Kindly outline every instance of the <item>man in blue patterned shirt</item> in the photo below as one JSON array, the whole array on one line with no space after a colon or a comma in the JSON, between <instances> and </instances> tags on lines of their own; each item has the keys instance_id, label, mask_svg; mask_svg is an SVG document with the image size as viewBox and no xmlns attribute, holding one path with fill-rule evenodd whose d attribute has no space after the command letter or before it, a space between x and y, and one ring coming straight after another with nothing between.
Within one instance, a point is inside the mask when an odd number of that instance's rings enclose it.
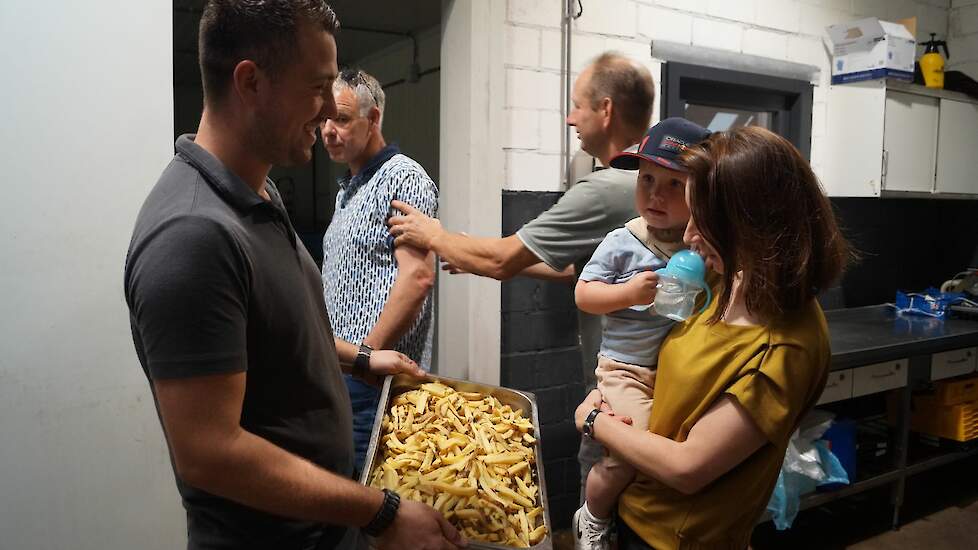
<instances>
[{"instance_id":1,"label":"man in blue patterned shirt","mask_svg":"<svg viewBox=\"0 0 978 550\"><path fill-rule=\"evenodd\" d=\"M361 343L375 349L394 349L407 355L426 370L430 369L433 326L431 292L435 277L433 253L406 246L394 247L387 225L393 200L405 201L429 216L436 217L438 193L434 183L419 164L401 153L395 144L387 145L381 131L385 100L384 92L376 79L362 71L348 69L341 72L333 87L338 113L323 123L321 130L325 147L333 161L348 164L349 172L340 179L334 214L323 240L323 281L326 304L336 335L350 342ZM344 377L350 393L357 469L362 469L379 397L378 389L348 375Z\"/></svg>"}]
</instances>

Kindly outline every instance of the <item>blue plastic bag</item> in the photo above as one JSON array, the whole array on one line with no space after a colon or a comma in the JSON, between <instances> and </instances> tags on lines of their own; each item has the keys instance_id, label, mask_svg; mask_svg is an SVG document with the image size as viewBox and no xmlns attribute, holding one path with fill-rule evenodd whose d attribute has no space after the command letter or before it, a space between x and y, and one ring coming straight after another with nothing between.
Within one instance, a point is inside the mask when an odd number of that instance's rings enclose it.
<instances>
[{"instance_id":1,"label":"blue plastic bag","mask_svg":"<svg viewBox=\"0 0 978 550\"><path fill-rule=\"evenodd\" d=\"M897 290L894 306L899 314L922 315L942 319L946 317L948 310L948 306L965 299L964 293L944 292L930 286L921 293L905 293Z\"/></svg>"},{"instance_id":2,"label":"blue plastic bag","mask_svg":"<svg viewBox=\"0 0 978 550\"><path fill-rule=\"evenodd\" d=\"M785 530L791 526L799 510L801 496L815 490L817 486L829 484L849 484L849 477L838 458L832 453L827 442L818 438L823 435L832 421L832 415L816 409L806 418L808 426L799 428L791 438L777 483L767 506L776 529Z\"/></svg>"}]
</instances>

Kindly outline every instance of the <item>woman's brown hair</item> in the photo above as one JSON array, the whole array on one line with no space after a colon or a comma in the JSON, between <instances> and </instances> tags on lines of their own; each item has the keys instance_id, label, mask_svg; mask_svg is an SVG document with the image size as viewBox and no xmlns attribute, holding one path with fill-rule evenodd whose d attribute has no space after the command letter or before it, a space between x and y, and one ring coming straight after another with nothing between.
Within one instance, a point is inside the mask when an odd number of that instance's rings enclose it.
<instances>
[{"instance_id":1,"label":"woman's brown hair","mask_svg":"<svg viewBox=\"0 0 978 550\"><path fill-rule=\"evenodd\" d=\"M685 151L681 159L689 171L689 199L692 216L703 237L715 248L724 265L724 288L718 299L719 303L711 322L719 321L730 302L733 277L738 270L743 272L742 285L748 311L766 320L773 320L804 305L821 290L838 280L851 256L850 246L841 233L831 206L809 164L789 141L771 131L758 127L746 127L711 135L707 140Z\"/></svg>"}]
</instances>

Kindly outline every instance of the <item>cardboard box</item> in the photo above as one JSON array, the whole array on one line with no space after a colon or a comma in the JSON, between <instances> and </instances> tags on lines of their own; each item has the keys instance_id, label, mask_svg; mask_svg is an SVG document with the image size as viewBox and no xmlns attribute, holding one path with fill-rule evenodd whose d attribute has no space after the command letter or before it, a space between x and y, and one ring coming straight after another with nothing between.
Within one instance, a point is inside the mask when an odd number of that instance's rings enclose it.
<instances>
[{"instance_id":1,"label":"cardboard box","mask_svg":"<svg viewBox=\"0 0 978 550\"><path fill-rule=\"evenodd\" d=\"M880 20L876 18L867 18L848 23L829 26L827 30L833 53L831 83L836 84L882 78L893 78L909 81L913 80L916 41L906 27L900 24Z\"/></svg>"}]
</instances>

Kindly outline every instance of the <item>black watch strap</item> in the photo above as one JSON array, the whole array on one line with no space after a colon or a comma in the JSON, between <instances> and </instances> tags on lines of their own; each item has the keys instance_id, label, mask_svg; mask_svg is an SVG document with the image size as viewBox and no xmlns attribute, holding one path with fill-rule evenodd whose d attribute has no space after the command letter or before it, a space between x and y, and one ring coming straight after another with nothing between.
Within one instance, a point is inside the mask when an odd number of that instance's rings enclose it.
<instances>
[{"instance_id":1,"label":"black watch strap","mask_svg":"<svg viewBox=\"0 0 978 550\"><path fill-rule=\"evenodd\" d=\"M352 375L362 378L369 372L369 362L373 348L363 342L360 345L352 366Z\"/></svg>"},{"instance_id":2,"label":"black watch strap","mask_svg":"<svg viewBox=\"0 0 978 550\"><path fill-rule=\"evenodd\" d=\"M368 536L375 537L379 536L393 521L399 508L400 500L400 496L392 490L388 489L384 489L384 500L382 505L374 517L362 530Z\"/></svg>"},{"instance_id":3,"label":"black watch strap","mask_svg":"<svg viewBox=\"0 0 978 550\"><path fill-rule=\"evenodd\" d=\"M601 411L597 408L594 408L589 414L586 418L583 424L582 429L583 435L589 438L593 439L594 435L594 422L596 418Z\"/></svg>"}]
</instances>

